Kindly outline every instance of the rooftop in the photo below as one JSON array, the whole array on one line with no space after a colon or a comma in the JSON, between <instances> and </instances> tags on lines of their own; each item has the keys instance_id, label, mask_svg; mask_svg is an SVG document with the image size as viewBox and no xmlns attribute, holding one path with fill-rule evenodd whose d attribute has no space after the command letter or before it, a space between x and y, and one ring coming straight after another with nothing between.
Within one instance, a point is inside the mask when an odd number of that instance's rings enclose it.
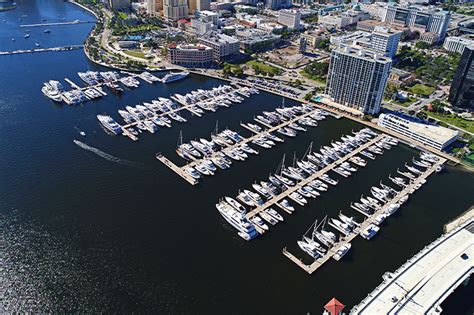
<instances>
[{"instance_id":1,"label":"rooftop","mask_svg":"<svg viewBox=\"0 0 474 315\"><path fill-rule=\"evenodd\" d=\"M430 138L439 143L444 143L450 140L458 135L458 132L441 126L436 126L414 118L402 115L388 114L381 114L379 118L380 120L387 119L394 121L398 123L403 124L409 131L425 137Z\"/></svg>"}]
</instances>

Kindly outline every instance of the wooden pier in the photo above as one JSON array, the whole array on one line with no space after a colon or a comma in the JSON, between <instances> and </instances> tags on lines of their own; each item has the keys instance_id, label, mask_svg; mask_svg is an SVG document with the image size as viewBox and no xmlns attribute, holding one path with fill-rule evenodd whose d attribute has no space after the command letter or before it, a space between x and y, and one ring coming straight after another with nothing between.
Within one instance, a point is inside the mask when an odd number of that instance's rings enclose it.
<instances>
[{"instance_id":1,"label":"wooden pier","mask_svg":"<svg viewBox=\"0 0 474 315\"><path fill-rule=\"evenodd\" d=\"M188 182L193 185L195 185L198 183L197 179L196 179L191 176L184 170L176 166L176 165L161 154L157 152L156 157L157 159L167 166L172 170L179 175Z\"/></svg>"},{"instance_id":2,"label":"wooden pier","mask_svg":"<svg viewBox=\"0 0 474 315\"><path fill-rule=\"evenodd\" d=\"M338 248L349 243L370 225L374 223L376 217L386 212L391 205L399 202L402 198L411 194L415 191L415 186L421 183L435 171L437 167L444 164L447 160L441 157L439 161L429 168L398 193L384 205L380 207L377 211L366 219L347 236L342 236L339 241L330 248L325 255L317 259L312 263L308 265L304 263L299 259L288 251L285 247L282 251L283 255L288 258L309 274L311 274L321 267L325 263L332 258L337 251Z\"/></svg>"}]
</instances>

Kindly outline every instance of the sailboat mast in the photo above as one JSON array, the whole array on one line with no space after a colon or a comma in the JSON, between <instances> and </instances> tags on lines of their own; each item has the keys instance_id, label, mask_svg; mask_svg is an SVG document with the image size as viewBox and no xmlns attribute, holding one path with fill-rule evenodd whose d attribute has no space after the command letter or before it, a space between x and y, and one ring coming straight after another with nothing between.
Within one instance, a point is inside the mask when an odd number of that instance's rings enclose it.
<instances>
[{"instance_id":1,"label":"sailboat mast","mask_svg":"<svg viewBox=\"0 0 474 315\"><path fill-rule=\"evenodd\" d=\"M177 147L179 147L182 143L183 142L182 137L182 130L180 130L180 133L178 138Z\"/></svg>"}]
</instances>

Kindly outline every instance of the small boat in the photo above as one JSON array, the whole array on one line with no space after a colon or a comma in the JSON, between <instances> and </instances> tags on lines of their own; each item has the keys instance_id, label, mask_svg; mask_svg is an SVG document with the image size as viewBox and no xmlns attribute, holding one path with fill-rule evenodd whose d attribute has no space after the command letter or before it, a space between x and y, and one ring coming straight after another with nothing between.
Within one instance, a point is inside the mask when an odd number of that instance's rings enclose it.
<instances>
[{"instance_id":1,"label":"small boat","mask_svg":"<svg viewBox=\"0 0 474 315\"><path fill-rule=\"evenodd\" d=\"M265 209L264 212L266 213L277 220L283 222L281 221L285 221L284 220L283 216L282 216L275 210L271 208L267 208L269 209Z\"/></svg>"},{"instance_id":2,"label":"small boat","mask_svg":"<svg viewBox=\"0 0 474 315\"><path fill-rule=\"evenodd\" d=\"M256 215L249 220L256 225L264 230L269 230L269 228L267 224L265 224L263 220L257 215Z\"/></svg>"},{"instance_id":3,"label":"small boat","mask_svg":"<svg viewBox=\"0 0 474 315\"><path fill-rule=\"evenodd\" d=\"M339 261L351 248L351 243L347 243L345 244L344 244L337 249L336 252L332 257L337 261Z\"/></svg>"}]
</instances>

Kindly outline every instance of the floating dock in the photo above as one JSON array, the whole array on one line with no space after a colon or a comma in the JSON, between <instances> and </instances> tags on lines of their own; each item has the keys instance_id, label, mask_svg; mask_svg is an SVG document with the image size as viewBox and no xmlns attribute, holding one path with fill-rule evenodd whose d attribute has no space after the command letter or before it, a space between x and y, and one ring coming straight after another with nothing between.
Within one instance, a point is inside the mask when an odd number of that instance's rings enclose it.
<instances>
[{"instance_id":1,"label":"floating dock","mask_svg":"<svg viewBox=\"0 0 474 315\"><path fill-rule=\"evenodd\" d=\"M167 166L172 170L179 175L189 183L192 185L196 185L198 183L197 179L193 178L182 169L178 167L173 163L161 154L157 152L156 157L157 159Z\"/></svg>"},{"instance_id":2,"label":"floating dock","mask_svg":"<svg viewBox=\"0 0 474 315\"><path fill-rule=\"evenodd\" d=\"M398 202L402 198L413 193L417 185L422 183L435 171L437 167L444 164L447 160L441 157L439 161L425 171L402 190L397 193L393 198L384 205L379 208L374 214L370 216L357 227L347 236L342 236L339 242L335 243L332 248L338 248L349 243L370 225L374 223L376 217L381 214L385 213L390 206ZM312 274L331 258L333 257L336 252L330 248L325 255L317 259L312 263L308 265L304 263L285 248L282 250L282 254L288 258L309 274Z\"/></svg>"}]
</instances>

